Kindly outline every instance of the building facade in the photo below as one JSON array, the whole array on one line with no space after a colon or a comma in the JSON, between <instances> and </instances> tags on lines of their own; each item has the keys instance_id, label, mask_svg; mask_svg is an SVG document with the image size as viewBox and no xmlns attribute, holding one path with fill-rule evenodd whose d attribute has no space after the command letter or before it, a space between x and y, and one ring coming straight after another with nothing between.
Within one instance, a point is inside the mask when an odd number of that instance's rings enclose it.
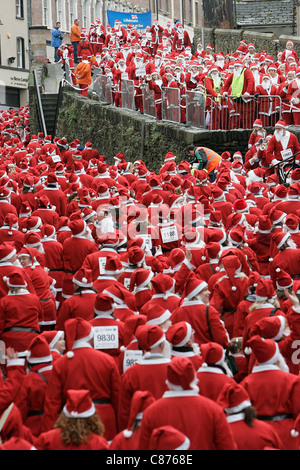
<instances>
[{"instance_id":1,"label":"building facade","mask_svg":"<svg viewBox=\"0 0 300 470\"><path fill-rule=\"evenodd\" d=\"M57 21L61 22L61 30L64 37L63 42L70 43L70 29L75 19L78 18L80 22L79 26L89 28L90 24L98 17L106 27L107 21L107 10L142 13L151 10L152 16L152 20L158 18L161 25L165 26L168 20L180 20L188 31L192 40L194 27L201 25L202 0L137 0L130 2L123 0L28 0L30 3L31 16L29 24L31 43L31 60L44 61L48 58L52 62L54 53L51 47L51 32Z\"/></svg>"},{"instance_id":2,"label":"building facade","mask_svg":"<svg viewBox=\"0 0 300 470\"><path fill-rule=\"evenodd\" d=\"M28 7L27 0L0 0L0 101L1 110L9 107L13 107L17 108L28 104L28 90L29 64L29 46L28 23Z\"/></svg>"}]
</instances>

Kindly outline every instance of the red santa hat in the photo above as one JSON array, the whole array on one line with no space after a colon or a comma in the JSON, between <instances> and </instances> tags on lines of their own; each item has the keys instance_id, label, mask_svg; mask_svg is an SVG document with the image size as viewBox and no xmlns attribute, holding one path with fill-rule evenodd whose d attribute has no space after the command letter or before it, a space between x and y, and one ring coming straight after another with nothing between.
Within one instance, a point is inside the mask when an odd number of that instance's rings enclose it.
<instances>
[{"instance_id":1,"label":"red santa hat","mask_svg":"<svg viewBox=\"0 0 300 470\"><path fill-rule=\"evenodd\" d=\"M263 123L261 119L256 119L253 124L253 127L257 127L261 128L263 127Z\"/></svg>"},{"instance_id":2,"label":"red santa hat","mask_svg":"<svg viewBox=\"0 0 300 470\"><path fill-rule=\"evenodd\" d=\"M12 229L18 229L18 217L13 213L8 213L5 217L3 223L4 226L8 226L9 229L8 234L8 235L12 235L13 234Z\"/></svg>"},{"instance_id":3,"label":"red santa hat","mask_svg":"<svg viewBox=\"0 0 300 470\"><path fill-rule=\"evenodd\" d=\"M275 189L274 194L274 200L284 200L286 198L287 194L287 187L283 185L280 185ZM273 209L275 209L274 207Z\"/></svg>"},{"instance_id":4,"label":"red santa hat","mask_svg":"<svg viewBox=\"0 0 300 470\"><path fill-rule=\"evenodd\" d=\"M70 389L67 392L66 404L63 408L63 413L67 418L76 419L81 419L88 418L92 416L96 413L96 409L94 404L91 398L89 390L81 389L76 390Z\"/></svg>"},{"instance_id":5,"label":"red santa hat","mask_svg":"<svg viewBox=\"0 0 300 470\"><path fill-rule=\"evenodd\" d=\"M152 393L146 390L136 390L133 395L130 404L130 410L129 417L126 429L123 432L125 438L130 438L134 432L132 430L137 420L142 421L143 413L148 406L155 402L155 398L153 397Z\"/></svg>"},{"instance_id":6,"label":"red santa hat","mask_svg":"<svg viewBox=\"0 0 300 470\"><path fill-rule=\"evenodd\" d=\"M154 305L148 306L150 307L145 307L145 313L147 317L147 321L146 324L151 325L160 325L170 319L172 315L170 311L166 308L162 307L163 306L152 304Z\"/></svg>"},{"instance_id":7,"label":"red santa hat","mask_svg":"<svg viewBox=\"0 0 300 470\"><path fill-rule=\"evenodd\" d=\"M283 120L281 119L277 121L275 125L276 128L276 126L279 127L284 128L285 130L286 126L286 122Z\"/></svg>"},{"instance_id":8,"label":"red santa hat","mask_svg":"<svg viewBox=\"0 0 300 470\"><path fill-rule=\"evenodd\" d=\"M82 267L74 274L73 279L73 283L80 287L88 288L93 286L92 273L92 271L88 269Z\"/></svg>"},{"instance_id":9,"label":"red santa hat","mask_svg":"<svg viewBox=\"0 0 300 470\"><path fill-rule=\"evenodd\" d=\"M267 278L266 279L262 278L258 280L256 290L256 301L265 301L273 299L277 296L276 295L273 284L272 280Z\"/></svg>"},{"instance_id":10,"label":"red santa hat","mask_svg":"<svg viewBox=\"0 0 300 470\"><path fill-rule=\"evenodd\" d=\"M258 219L258 230L259 232L264 234L271 233L272 229L272 224L270 219L268 215L260 215Z\"/></svg>"},{"instance_id":11,"label":"red santa hat","mask_svg":"<svg viewBox=\"0 0 300 470\"><path fill-rule=\"evenodd\" d=\"M185 258L185 254L183 250L179 248L174 248L169 254L169 262L173 271L177 271L180 267Z\"/></svg>"},{"instance_id":12,"label":"red santa hat","mask_svg":"<svg viewBox=\"0 0 300 470\"><path fill-rule=\"evenodd\" d=\"M31 364L52 363L52 356L50 350L49 344L45 337L41 335L37 335L31 342L26 353L27 362Z\"/></svg>"},{"instance_id":13,"label":"red santa hat","mask_svg":"<svg viewBox=\"0 0 300 470\"><path fill-rule=\"evenodd\" d=\"M112 315L114 310L114 301L112 297L102 292L98 292L95 299L94 307L94 311L97 316L108 315Z\"/></svg>"},{"instance_id":14,"label":"red santa hat","mask_svg":"<svg viewBox=\"0 0 300 470\"><path fill-rule=\"evenodd\" d=\"M175 161L176 157L173 152L170 152L169 150L165 156L164 163L171 161Z\"/></svg>"},{"instance_id":15,"label":"red santa hat","mask_svg":"<svg viewBox=\"0 0 300 470\"><path fill-rule=\"evenodd\" d=\"M282 290L287 289L293 286L293 280L291 276L285 271L282 269L278 267L276 269L276 286L278 290Z\"/></svg>"},{"instance_id":16,"label":"red santa hat","mask_svg":"<svg viewBox=\"0 0 300 470\"><path fill-rule=\"evenodd\" d=\"M166 382L168 386L171 390L181 391L182 390L197 390L196 385L198 381L195 369L193 364L189 358L180 355L172 358L171 362L167 366L167 378Z\"/></svg>"},{"instance_id":17,"label":"red santa hat","mask_svg":"<svg viewBox=\"0 0 300 470\"><path fill-rule=\"evenodd\" d=\"M23 201L21 205L20 212L19 211L19 216L30 216L31 212L32 214L32 209L28 201Z\"/></svg>"},{"instance_id":18,"label":"red santa hat","mask_svg":"<svg viewBox=\"0 0 300 470\"><path fill-rule=\"evenodd\" d=\"M272 317L265 317L258 320L252 328L250 332L252 336L258 335L264 338L271 339L274 341L280 341L286 328L286 320L285 316L281 315L276 315Z\"/></svg>"},{"instance_id":19,"label":"red santa hat","mask_svg":"<svg viewBox=\"0 0 300 470\"><path fill-rule=\"evenodd\" d=\"M204 249L202 260L207 262L218 261L218 258L221 251L221 247L220 243L211 241L207 243Z\"/></svg>"},{"instance_id":20,"label":"red santa hat","mask_svg":"<svg viewBox=\"0 0 300 470\"><path fill-rule=\"evenodd\" d=\"M65 334L63 330L46 330L41 333L41 337L42 336L45 338L49 345L50 351L53 350L56 344L60 339L64 339Z\"/></svg>"},{"instance_id":21,"label":"red santa hat","mask_svg":"<svg viewBox=\"0 0 300 470\"><path fill-rule=\"evenodd\" d=\"M103 274L108 275L117 275L122 273L124 269L122 264L120 260L115 256L111 255L113 256L108 255L106 259L105 266L103 272Z\"/></svg>"},{"instance_id":22,"label":"red santa hat","mask_svg":"<svg viewBox=\"0 0 300 470\"><path fill-rule=\"evenodd\" d=\"M68 226L72 232L72 236L78 237L82 236L85 232L87 227L86 222L82 219L77 219L70 221L68 224Z\"/></svg>"},{"instance_id":23,"label":"red santa hat","mask_svg":"<svg viewBox=\"0 0 300 470\"><path fill-rule=\"evenodd\" d=\"M233 246L239 246L244 243L245 245L245 227L240 225L237 225L231 229L228 235L228 237Z\"/></svg>"},{"instance_id":24,"label":"red santa hat","mask_svg":"<svg viewBox=\"0 0 300 470\"><path fill-rule=\"evenodd\" d=\"M283 221L286 215L287 214L277 209L275 208L277 207L273 207L269 212L269 217L272 224L272 225L276 225Z\"/></svg>"},{"instance_id":25,"label":"red santa hat","mask_svg":"<svg viewBox=\"0 0 300 470\"><path fill-rule=\"evenodd\" d=\"M248 392L239 384L232 381L224 384L222 389L217 398L217 402L224 410L227 415L239 413L243 411L247 407L252 406Z\"/></svg>"},{"instance_id":26,"label":"red santa hat","mask_svg":"<svg viewBox=\"0 0 300 470\"><path fill-rule=\"evenodd\" d=\"M5 281L7 285L9 288L25 288L27 285L27 283L22 273L23 272L16 271L15 272L11 272L8 276L4 276L3 279L4 283Z\"/></svg>"},{"instance_id":27,"label":"red santa hat","mask_svg":"<svg viewBox=\"0 0 300 470\"><path fill-rule=\"evenodd\" d=\"M168 297L168 293L173 289L174 285L174 281L172 277L164 273L158 273L152 280L152 284L155 290L156 295L157 294L163 294L163 298L166 300Z\"/></svg>"},{"instance_id":28,"label":"red santa hat","mask_svg":"<svg viewBox=\"0 0 300 470\"><path fill-rule=\"evenodd\" d=\"M129 289L132 293L135 290L140 290L144 288L151 282L154 275L155 274L151 271L147 269L141 268L137 268L132 274L130 278L130 282Z\"/></svg>"},{"instance_id":29,"label":"red santa hat","mask_svg":"<svg viewBox=\"0 0 300 470\"><path fill-rule=\"evenodd\" d=\"M184 228L182 238L182 245L187 245L191 244L195 245L199 244L199 243L201 239L201 235L199 231L194 227L193 227L186 225Z\"/></svg>"},{"instance_id":30,"label":"red santa hat","mask_svg":"<svg viewBox=\"0 0 300 470\"><path fill-rule=\"evenodd\" d=\"M259 364L272 364L276 363L279 358L280 352L277 344L274 340L270 339L265 339L258 335L254 335L248 340L248 344L254 354L256 359Z\"/></svg>"},{"instance_id":31,"label":"red santa hat","mask_svg":"<svg viewBox=\"0 0 300 470\"><path fill-rule=\"evenodd\" d=\"M128 249L128 260L129 264L134 265L140 268L141 266L142 268L143 264L145 257L145 253L143 249L141 247L137 246L133 246Z\"/></svg>"},{"instance_id":32,"label":"red santa hat","mask_svg":"<svg viewBox=\"0 0 300 470\"><path fill-rule=\"evenodd\" d=\"M292 171L290 175L291 181L292 183L299 182L300 180L300 168L296 168L293 170Z\"/></svg>"},{"instance_id":33,"label":"red santa hat","mask_svg":"<svg viewBox=\"0 0 300 470\"><path fill-rule=\"evenodd\" d=\"M248 206L245 200L243 199L238 199L234 202L233 207L234 212L241 213L248 212Z\"/></svg>"},{"instance_id":34,"label":"red santa hat","mask_svg":"<svg viewBox=\"0 0 300 470\"><path fill-rule=\"evenodd\" d=\"M53 239L56 233L56 230L54 226L49 224L45 224L41 226L41 230L42 240L43 241L50 238Z\"/></svg>"},{"instance_id":35,"label":"red santa hat","mask_svg":"<svg viewBox=\"0 0 300 470\"><path fill-rule=\"evenodd\" d=\"M162 451L171 450L188 450L190 447L190 439L183 433L177 429L170 425L166 425L154 429L151 434L149 442L149 450L164 450Z\"/></svg>"},{"instance_id":36,"label":"red santa hat","mask_svg":"<svg viewBox=\"0 0 300 470\"><path fill-rule=\"evenodd\" d=\"M193 330L189 322L181 321L179 322L174 324L169 327L166 333L166 338L169 343L176 347L180 347L185 346L192 336Z\"/></svg>"},{"instance_id":37,"label":"red santa hat","mask_svg":"<svg viewBox=\"0 0 300 470\"><path fill-rule=\"evenodd\" d=\"M289 199L295 199L295 200L299 199L300 191L300 183L298 182L291 184L288 189L288 195Z\"/></svg>"},{"instance_id":38,"label":"red santa hat","mask_svg":"<svg viewBox=\"0 0 300 470\"><path fill-rule=\"evenodd\" d=\"M10 260L13 256L17 254L17 252L14 246L14 245L11 244L7 242L5 242L0 245L0 262L5 262Z\"/></svg>"},{"instance_id":39,"label":"red santa hat","mask_svg":"<svg viewBox=\"0 0 300 470\"><path fill-rule=\"evenodd\" d=\"M135 332L135 336L137 340L139 345L144 353L150 352L157 347L166 340L165 335L161 327L158 325L144 324L146 325L139 325Z\"/></svg>"},{"instance_id":40,"label":"red santa hat","mask_svg":"<svg viewBox=\"0 0 300 470\"><path fill-rule=\"evenodd\" d=\"M290 233L297 232L298 232L299 227L300 219L296 214L290 213L289 215L288 213L285 219L285 224L288 229Z\"/></svg>"},{"instance_id":41,"label":"red santa hat","mask_svg":"<svg viewBox=\"0 0 300 470\"><path fill-rule=\"evenodd\" d=\"M10 190L7 188L3 186L1 187L0 188L0 198L8 198L10 195Z\"/></svg>"},{"instance_id":42,"label":"red santa hat","mask_svg":"<svg viewBox=\"0 0 300 470\"><path fill-rule=\"evenodd\" d=\"M66 354L70 360L74 355L73 348L79 347L89 341L94 337L94 330L91 324L87 321L80 317L74 317L76 318L71 318L66 321L64 325L65 332L66 338L66 343L68 351Z\"/></svg>"},{"instance_id":43,"label":"red santa hat","mask_svg":"<svg viewBox=\"0 0 300 470\"><path fill-rule=\"evenodd\" d=\"M205 362L201 365L205 367L211 364L220 365L224 362L225 355L225 351L222 346L218 343L212 342L208 342L200 345L200 350L203 361Z\"/></svg>"},{"instance_id":44,"label":"red santa hat","mask_svg":"<svg viewBox=\"0 0 300 470\"><path fill-rule=\"evenodd\" d=\"M183 290L182 297L184 297L190 300L198 294L202 292L208 286L206 282L200 279L196 276L194 272L191 272L188 276Z\"/></svg>"},{"instance_id":45,"label":"red santa hat","mask_svg":"<svg viewBox=\"0 0 300 470\"><path fill-rule=\"evenodd\" d=\"M237 288L235 285L235 277L236 273L240 272L242 265L238 257L234 255L223 256L222 260L226 273L232 285L231 289L236 292Z\"/></svg>"},{"instance_id":46,"label":"red santa hat","mask_svg":"<svg viewBox=\"0 0 300 470\"><path fill-rule=\"evenodd\" d=\"M291 236L290 233L281 232L277 232L272 235L272 239L274 242L277 248L280 249L284 244Z\"/></svg>"}]
</instances>

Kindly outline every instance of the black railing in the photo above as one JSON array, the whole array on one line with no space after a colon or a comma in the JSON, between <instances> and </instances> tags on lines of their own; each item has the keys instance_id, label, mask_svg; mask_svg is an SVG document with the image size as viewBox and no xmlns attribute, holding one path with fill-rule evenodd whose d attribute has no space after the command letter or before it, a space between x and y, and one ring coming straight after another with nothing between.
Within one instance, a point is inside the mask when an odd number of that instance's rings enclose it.
<instances>
[{"instance_id":1,"label":"black railing","mask_svg":"<svg viewBox=\"0 0 300 470\"><path fill-rule=\"evenodd\" d=\"M42 131L46 137L47 133L47 130L44 115L41 97L37 72L36 70L33 70L34 85L36 101L36 104L38 116L40 127L41 133Z\"/></svg>"}]
</instances>

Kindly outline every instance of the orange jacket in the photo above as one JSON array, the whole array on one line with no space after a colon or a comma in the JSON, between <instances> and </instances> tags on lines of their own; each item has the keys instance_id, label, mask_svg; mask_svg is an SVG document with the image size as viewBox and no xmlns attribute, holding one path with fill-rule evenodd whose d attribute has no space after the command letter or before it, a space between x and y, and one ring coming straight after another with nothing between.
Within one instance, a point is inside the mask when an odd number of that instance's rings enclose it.
<instances>
[{"instance_id":1,"label":"orange jacket","mask_svg":"<svg viewBox=\"0 0 300 470\"><path fill-rule=\"evenodd\" d=\"M75 72L75 76L77 80L77 84L91 85L91 65L90 63L80 62L77 67Z\"/></svg>"},{"instance_id":2,"label":"orange jacket","mask_svg":"<svg viewBox=\"0 0 300 470\"><path fill-rule=\"evenodd\" d=\"M80 30L79 26L75 23L73 23L72 27L71 25L70 41L73 42L80 41L81 30Z\"/></svg>"}]
</instances>

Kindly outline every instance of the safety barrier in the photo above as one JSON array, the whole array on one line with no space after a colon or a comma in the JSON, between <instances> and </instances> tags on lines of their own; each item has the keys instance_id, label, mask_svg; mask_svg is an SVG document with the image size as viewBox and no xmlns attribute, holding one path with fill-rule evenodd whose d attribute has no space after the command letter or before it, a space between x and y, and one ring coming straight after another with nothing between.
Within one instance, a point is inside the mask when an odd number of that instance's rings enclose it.
<instances>
[{"instance_id":1,"label":"safety barrier","mask_svg":"<svg viewBox=\"0 0 300 470\"><path fill-rule=\"evenodd\" d=\"M99 102L107 104L114 104L124 109L134 111L139 108L137 99L142 105L144 114L157 118L159 100L160 119L198 128L205 128L212 130L252 129L255 119L261 119L264 127L273 127L278 120L282 118L282 101L279 95L251 95L246 98L229 95L223 95L216 98L210 97L210 104L207 106L207 96L197 90L188 90L182 96L180 90L175 88L162 87L161 99L155 100L154 91L145 83L140 86L136 86L133 80L121 79L120 84L114 84L112 78L103 75L100 69L93 72L93 82L88 88L99 96ZM72 72L66 62L65 67L65 82L79 92L79 88L72 84Z\"/></svg>"},{"instance_id":2,"label":"safety barrier","mask_svg":"<svg viewBox=\"0 0 300 470\"><path fill-rule=\"evenodd\" d=\"M281 97L277 95L260 95L256 94L245 97L239 97L232 95L225 95L215 98L211 98L211 105L207 107L206 122L208 129L215 130L246 129L252 129L254 120L261 119L263 127L273 127L278 120L282 118L282 104Z\"/></svg>"}]
</instances>

